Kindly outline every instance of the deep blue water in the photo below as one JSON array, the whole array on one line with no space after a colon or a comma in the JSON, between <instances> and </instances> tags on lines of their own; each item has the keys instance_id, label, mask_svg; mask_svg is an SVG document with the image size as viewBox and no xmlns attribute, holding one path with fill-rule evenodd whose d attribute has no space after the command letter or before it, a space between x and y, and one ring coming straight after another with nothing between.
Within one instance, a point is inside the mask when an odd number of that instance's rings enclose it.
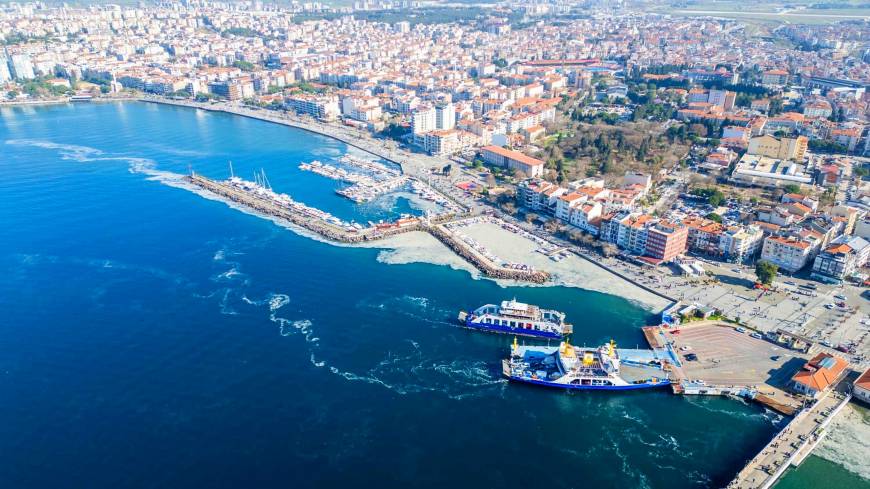
<instances>
[{"instance_id":1,"label":"deep blue water","mask_svg":"<svg viewBox=\"0 0 870 489\"><path fill-rule=\"evenodd\" d=\"M0 488L68 487L418 487L647 487L672 489L722 486L774 431L773 415L727 399L679 398L667 392L567 393L504 383L498 366L512 338L470 332L452 326L456 310L511 297L564 310L575 325L574 343L598 344L612 337L627 347L644 343L639 329L652 315L619 297L561 287L503 288L464 272L429 264L389 265L377 261L379 250L337 247L302 237L271 222L167 184L168 172L185 173L189 165L208 176L225 177L228 159L243 177L262 167L276 189L347 219L383 218L411 209L405 201L356 206L334 194L335 182L296 169L298 162L338 156L347 149L334 140L255 120L172 107L129 103L0 109L0 420Z\"/></svg>"}]
</instances>

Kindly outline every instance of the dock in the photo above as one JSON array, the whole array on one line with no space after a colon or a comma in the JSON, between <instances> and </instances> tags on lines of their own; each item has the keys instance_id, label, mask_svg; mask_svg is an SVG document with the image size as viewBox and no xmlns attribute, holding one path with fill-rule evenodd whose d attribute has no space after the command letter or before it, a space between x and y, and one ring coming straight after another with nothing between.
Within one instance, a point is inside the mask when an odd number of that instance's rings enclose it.
<instances>
[{"instance_id":1,"label":"dock","mask_svg":"<svg viewBox=\"0 0 870 489\"><path fill-rule=\"evenodd\" d=\"M750 336L750 331L739 330L732 325L717 321L700 321L669 329L658 326L643 327L643 334L653 351L667 362L674 393L680 395L715 395L747 399L787 416L793 416L790 422L754 457L750 460L726 488L731 489L767 489L773 486L789 466L800 464L826 435L826 429L832 420L851 399L851 392L831 388L815 400L788 392L787 384L794 373L807 359L803 354L785 349L766 340Z\"/></svg>"},{"instance_id":2,"label":"dock","mask_svg":"<svg viewBox=\"0 0 870 489\"><path fill-rule=\"evenodd\" d=\"M827 427L840 411L844 408L851 398L851 393L842 394L835 391L829 391L811 406L802 410L754 457L746 465L728 485L727 489L767 489L773 486L790 466L797 466L805 459L824 437L827 433Z\"/></svg>"}]
</instances>

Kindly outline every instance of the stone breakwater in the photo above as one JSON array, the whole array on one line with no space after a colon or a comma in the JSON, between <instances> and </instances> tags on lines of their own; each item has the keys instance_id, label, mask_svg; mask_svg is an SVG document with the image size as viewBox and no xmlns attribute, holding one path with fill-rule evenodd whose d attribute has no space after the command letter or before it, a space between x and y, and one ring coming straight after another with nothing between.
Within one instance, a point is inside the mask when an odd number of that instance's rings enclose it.
<instances>
[{"instance_id":1,"label":"stone breakwater","mask_svg":"<svg viewBox=\"0 0 870 489\"><path fill-rule=\"evenodd\" d=\"M473 265L487 276L492 278L524 281L541 284L547 282L550 278L550 274L544 271L527 269L526 270L506 268L492 262L478 253L451 233L439 225L431 226L427 229L432 235L461 257Z\"/></svg>"},{"instance_id":2,"label":"stone breakwater","mask_svg":"<svg viewBox=\"0 0 870 489\"><path fill-rule=\"evenodd\" d=\"M491 278L524 281L541 284L545 283L551 276L546 272L528 269L515 269L503 267L483 257L441 226L443 224L467 216L454 214L442 215L425 221L419 218L411 218L401 219L393 223L376 225L360 229L343 227L297 210L280 205L273 201L238 189L230 185L194 174L186 177L188 182L211 193L264 214L288 221L331 241L351 244L377 240L412 231L421 231L428 232L458 255L468 261L486 276Z\"/></svg>"},{"instance_id":3,"label":"stone breakwater","mask_svg":"<svg viewBox=\"0 0 870 489\"><path fill-rule=\"evenodd\" d=\"M195 174L185 177L190 183L233 202L240 204L264 214L285 220L315 233L329 240L342 243L356 243L379 239L405 232L420 230L422 226L419 220L410 221L401 225L397 224L386 226L370 227L359 229L347 229L335 224L295 210L279 205L272 201L252 194L241 191L229 185Z\"/></svg>"}]
</instances>

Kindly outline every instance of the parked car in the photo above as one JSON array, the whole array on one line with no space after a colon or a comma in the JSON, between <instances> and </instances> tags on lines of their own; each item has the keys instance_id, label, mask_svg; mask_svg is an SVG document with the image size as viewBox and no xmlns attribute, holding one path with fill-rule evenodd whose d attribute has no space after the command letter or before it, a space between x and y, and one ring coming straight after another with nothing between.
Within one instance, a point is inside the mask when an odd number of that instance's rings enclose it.
<instances>
[{"instance_id":1,"label":"parked car","mask_svg":"<svg viewBox=\"0 0 870 489\"><path fill-rule=\"evenodd\" d=\"M736 327L735 330L736 331L739 333L745 333L745 328L741 327Z\"/></svg>"},{"instance_id":2,"label":"parked car","mask_svg":"<svg viewBox=\"0 0 870 489\"><path fill-rule=\"evenodd\" d=\"M764 338L763 337L760 333L756 332L753 332L753 333L749 335L753 338L760 339Z\"/></svg>"}]
</instances>

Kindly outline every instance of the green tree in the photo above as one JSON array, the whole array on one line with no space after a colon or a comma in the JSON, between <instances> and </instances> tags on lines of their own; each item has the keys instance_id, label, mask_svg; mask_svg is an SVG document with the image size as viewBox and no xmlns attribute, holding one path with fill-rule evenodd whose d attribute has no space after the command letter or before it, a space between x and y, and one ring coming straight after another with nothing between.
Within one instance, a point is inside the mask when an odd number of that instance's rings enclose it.
<instances>
[{"instance_id":1,"label":"green tree","mask_svg":"<svg viewBox=\"0 0 870 489\"><path fill-rule=\"evenodd\" d=\"M233 63L233 66L242 70L243 71L249 72L254 70L255 66L253 63L246 61L240 60L238 60Z\"/></svg>"},{"instance_id":2,"label":"green tree","mask_svg":"<svg viewBox=\"0 0 870 489\"><path fill-rule=\"evenodd\" d=\"M718 214L712 212L706 215L707 220L708 219L715 222L720 223L723 221L722 217Z\"/></svg>"},{"instance_id":3,"label":"green tree","mask_svg":"<svg viewBox=\"0 0 870 489\"><path fill-rule=\"evenodd\" d=\"M800 185L796 184L788 184L783 187L783 190L787 193L800 193L801 189Z\"/></svg>"},{"instance_id":4,"label":"green tree","mask_svg":"<svg viewBox=\"0 0 870 489\"><path fill-rule=\"evenodd\" d=\"M767 261L757 261L755 272L759 282L764 285L771 285L778 272L778 266Z\"/></svg>"}]
</instances>

